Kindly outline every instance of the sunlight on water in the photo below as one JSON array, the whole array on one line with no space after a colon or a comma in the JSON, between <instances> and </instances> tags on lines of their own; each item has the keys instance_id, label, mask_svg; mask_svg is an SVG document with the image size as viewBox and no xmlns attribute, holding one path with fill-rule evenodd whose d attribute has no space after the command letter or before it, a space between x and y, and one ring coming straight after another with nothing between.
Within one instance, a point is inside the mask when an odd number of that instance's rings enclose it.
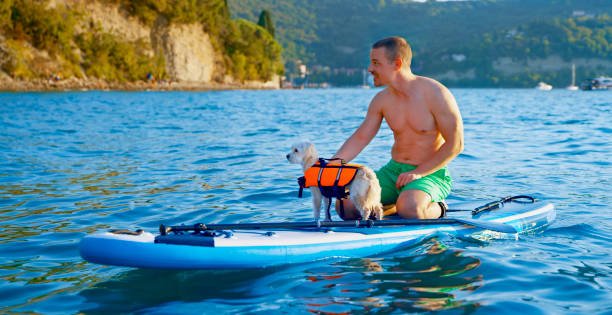
<instances>
[{"instance_id":1,"label":"sunlight on water","mask_svg":"<svg viewBox=\"0 0 612 315\"><path fill-rule=\"evenodd\" d=\"M529 194L552 201L558 209L558 220L543 234L528 235L520 240L481 241L441 237L431 238L399 252L361 259L320 261L298 266L236 272L220 271L158 271L99 266L84 262L78 255L78 241L86 234L111 228L142 228L154 231L161 224L310 220L309 200L296 198L299 167L287 163L284 156L292 143L303 138L313 140L322 156L331 156L361 121L376 90L337 89L331 90L134 93L116 92L58 93L0 93L0 246L0 310L4 312L75 313L191 313L295 313L403 313L446 310L463 313L603 313L612 311L609 251L611 232L608 189L612 178L610 151L612 98L610 92L588 92L516 90L454 90L465 121L465 151L449 167L456 182L450 200L492 199L513 194ZM386 125L356 161L377 169L387 162L393 137Z\"/></svg>"}]
</instances>

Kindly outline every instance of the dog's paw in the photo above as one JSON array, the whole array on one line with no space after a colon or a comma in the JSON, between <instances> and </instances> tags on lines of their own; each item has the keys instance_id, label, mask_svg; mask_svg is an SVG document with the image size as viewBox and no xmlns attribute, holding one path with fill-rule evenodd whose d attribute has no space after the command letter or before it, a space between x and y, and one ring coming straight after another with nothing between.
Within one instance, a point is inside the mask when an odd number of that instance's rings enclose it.
<instances>
[{"instance_id":1,"label":"dog's paw","mask_svg":"<svg viewBox=\"0 0 612 315\"><path fill-rule=\"evenodd\" d=\"M374 213L376 220L382 220L384 216L384 212L383 208L381 204L380 204L376 206L374 210Z\"/></svg>"},{"instance_id":2,"label":"dog's paw","mask_svg":"<svg viewBox=\"0 0 612 315\"><path fill-rule=\"evenodd\" d=\"M362 211L360 211L361 216L363 220L369 220L373 219L378 220L382 220L384 213L382 205L377 205L372 207L372 209L365 209Z\"/></svg>"},{"instance_id":3,"label":"dog's paw","mask_svg":"<svg viewBox=\"0 0 612 315\"><path fill-rule=\"evenodd\" d=\"M363 210L365 211L360 211L361 220L370 220L371 212L370 210Z\"/></svg>"}]
</instances>

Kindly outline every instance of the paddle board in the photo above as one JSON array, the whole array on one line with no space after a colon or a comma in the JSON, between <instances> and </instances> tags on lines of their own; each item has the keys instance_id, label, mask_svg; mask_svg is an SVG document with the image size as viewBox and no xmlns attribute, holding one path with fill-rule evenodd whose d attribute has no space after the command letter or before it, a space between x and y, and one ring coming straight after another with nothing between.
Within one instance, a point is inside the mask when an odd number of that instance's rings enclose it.
<instances>
[{"instance_id":1,"label":"paddle board","mask_svg":"<svg viewBox=\"0 0 612 315\"><path fill-rule=\"evenodd\" d=\"M544 229L554 221L556 215L554 206L548 202L506 201L501 207L481 212L473 217L470 211L461 211L449 212L448 217L475 221L484 223L493 222L512 226L518 233L504 233L452 220L443 220L438 224L412 224L395 226L349 227L280 228L241 230L236 229L214 230L213 231L154 233L143 231L128 234L120 231L104 231L85 236L80 243L80 254L86 260L97 264L143 268L184 269L235 269L262 268L287 264L302 263L337 257L347 258L366 257L396 250L415 244L424 238L441 233L485 239L506 238L515 238L522 234L537 232ZM468 204L451 204L448 208L464 210Z\"/></svg>"}]
</instances>

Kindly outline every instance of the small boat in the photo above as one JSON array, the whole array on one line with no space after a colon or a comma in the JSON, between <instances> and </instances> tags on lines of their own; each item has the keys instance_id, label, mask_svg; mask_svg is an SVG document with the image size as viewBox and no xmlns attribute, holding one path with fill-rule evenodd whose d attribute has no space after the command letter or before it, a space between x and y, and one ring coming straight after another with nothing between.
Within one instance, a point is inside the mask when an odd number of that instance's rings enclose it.
<instances>
[{"instance_id":1,"label":"small boat","mask_svg":"<svg viewBox=\"0 0 612 315\"><path fill-rule=\"evenodd\" d=\"M612 89L612 78L608 77L599 77L597 78L587 79L581 83L580 88L582 90L605 90Z\"/></svg>"},{"instance_id":2,"label":"small boat","mask_svg":"<svg viewBox=\"0 0 612 315\"><path fill-rule=\"evenodd\" d=\"M575 64L572 64L572 78L571 85L570 85L566 87L566 90L575 91L579 89L578 86L575 85Z\"/></svg>"},{"instance_id":3,"label":"small boat","mask_svg":"<svg viewBox=\"0 0 612 315\"><path fill-rule=\"evenodd\" d=\"M536 85L536 89L544 91L549 91L553 89L552 85L550 85L544 82L539 82L537 86Z\"/></svg>"},{"instance_id":4,"label":"small boat","mask_svg":"<svg viewBox=\"0 0 612 315\"><path fill-rule=\"evenodd\" d=\"M362 85L361 83L360 88L365 89L370 89L371 86L370 85L367 80L368 74L367 75L367 70L363 69L362 72Z\"/></svg>"},{"instance_id":5,"label":"small boat","mask_svg":"<svg viewBox=\"0 0 612 315\"><path fill-rule=\"evenodd\" d=\"M101 231L84 237L80 243L80 255L87 261L98 264L142 268L181 269L238 269L261 268L298 263L306 263L321 259L366 257L397 250L416 244L425 238L441 234L447 234L486 240L501 238L506 239L516 239L520 235L543 231L554 221L556 214L554 206L550 202L538 201L531 196L520 196L507 197L484 204L472 202L449 203L448 217L437 219L413 220L393 218L376 221L368 220L342 221L284 222L165 226L161 225L158 233L124 230Z\"/></svg>"}]
</instances>

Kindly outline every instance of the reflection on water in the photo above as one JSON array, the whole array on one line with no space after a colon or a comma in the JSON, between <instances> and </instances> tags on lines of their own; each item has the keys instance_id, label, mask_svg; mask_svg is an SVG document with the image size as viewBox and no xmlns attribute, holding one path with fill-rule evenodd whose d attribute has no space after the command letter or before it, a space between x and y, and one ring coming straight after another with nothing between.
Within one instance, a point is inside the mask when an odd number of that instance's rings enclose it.
<instances>
[{"instance_id":1,"label":"reflection on water","mask_svg":"<svg viewBox=\"0 0 612 315\"><path fill-rule=\"evenodd\" d=\"M168 303L173 301L194 302L210 299L220 299L225 298L238 301L245 299L256 298L262 296L250 289L251 283L256 279L273 273L275 269L247 271L178 271L150 270L133 270L119 274L111 280L99 283L91 288L82 291L79 295L85 299L90 307L80 310L88 313L111 314L139 311L152 305ZM187 308L183 309L179 307L170 313L188 313L194 311Z\"/></svg>"},{"instance_id":2,"label":"reflection on water","mask_svg":"<svg viewBox=\"0 0 612 315\"><path fill-rule=\"evenodd\" d=\"M609 250L612 232L609 207L611 182L610 93L567 93L563 90L545 93L529 90L454 90L465 121L466 150L450 165L455 181L451 200L493 199L514 194L533 194L556 204L559 219L542 235L526 236L518 241L483 243L473 240L429 239L419 245L399 252L362 259L317 262L284 268L239 272L171 272L118 268L84 263L78 254L78 241L86 234L111 228L156 230L160 224L311 220L310 200L297 198L298 166L288 164L284 156L291 143L303 138L314 141L322 156L330 156L359 124L376 90L332 89L328 90L136 93L108 92L68 93L0 93L0 313L107 313L128 312L159 313L327 313L401 313L435 311L501 313L509 309L535 313L606 313L612 309ZM386 124L355 162L378 168L386 163L393 137Z\"/></svg>"},{"instance_id":3,"label":"reflection on water","mask_svg":"<svg viewBox=\"0 0 612 315\"><path fill-rule=\"evenodd\" d=\"M480 305L476 302L470 302L462 298L481 287L483 280L477 270L480 262L477 258L464 255L463 251L447 247L435 237L404 251L377 258L339 260L334 262L324 261L316 263L289 267L242 271L180 271L134 270L122 273L107 281L99 283L79 293L89 307L80 311L103 314L141 311L156 304L160 312L185 313L194 309L207 310L214 301L214 309L223 313L239 314L256 310L289 313L304 310L317 314L365 313L373 311L383 313L399 312L404 313L453 309L472 310ZM286 300L291 295L291 301Z\"/></svg>"},{"instance_id":4,"label":"reflection on water","mask_svg":"<svg viewBox=\"0 0 612 315\"><path fill-rule=\"evenodd\" d=\"M411 251L403 252L396 256L373 259L356 259L338 262L320 269L306 270L306 282L301 286L293 288L297 291L312 291L313 298L306 298L309 311L316 313L330 313L365 312L375 309L379 312L414 312L440 310L452 308L472 309L478 306L474 303L460 300L466 291L476 290L481 286L482 276L474 273L468 273L479 266L480 262L477 258L462 256L462 251L450 249L435 239L431 239Z\"/></svg>"},{"instance_id":5,"label":"reflection on water","mask_svg":"<svg viewBox=\"0 0 612 315\"><path fill-rule=\"evenodd\" d=\"M0 288L0 296L11 304L3 308L6 312L11 311L21 312L25 309L31 309L35 304L53 302L59 296L69 297L86 288L92 283L101 281L100 275L83 273L88 267L86 262L52 262L38 257L33 259L32 258L12 259L10 263L4 264L0 267L0 278L7 283ZM58 305L57 311L63 312L67 310L64 305ZM51 311L50 307L40 311Z\"/></svg>"}]
</instances>

